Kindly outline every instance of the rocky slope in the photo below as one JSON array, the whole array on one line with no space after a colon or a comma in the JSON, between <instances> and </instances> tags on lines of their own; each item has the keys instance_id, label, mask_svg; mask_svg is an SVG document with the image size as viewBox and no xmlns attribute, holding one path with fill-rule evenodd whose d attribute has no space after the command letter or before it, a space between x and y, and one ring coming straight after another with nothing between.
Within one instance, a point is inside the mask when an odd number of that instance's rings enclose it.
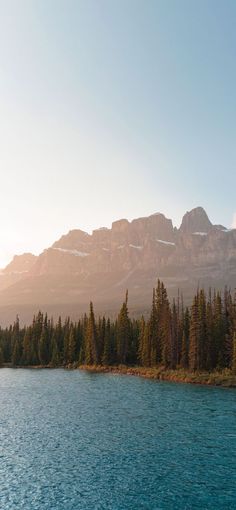
<instances>
[{"instance_id":1,"label":"rocky slope","mask_svg":"<svg viewBox=\"0 0 236 510\"><path fill-rule=\"evenodd\" d=\"M212 225L204 209L199 207L185 214L179 229L174 228L171 220L159 213L129 222L125 219L113 222L111 229L103 228L96 230L90 235L80 230L74 230L63 236L36 258L29 254L14 258L1 275L0 292L1 315L7 319L15 313L20 313L27 321L27 314L40 307L57 314L78 313L85 310L91 298L99 311L115 311L122 301L125 289L129 289L129 301L131 309L142 311L150 304L151 291L158 277L164 280L171 295L176 294L178 287L188 300L198 284L222 288L225 284L236 288L236 229L228 230L221 225Z\"/></svg>"}]
</instances>

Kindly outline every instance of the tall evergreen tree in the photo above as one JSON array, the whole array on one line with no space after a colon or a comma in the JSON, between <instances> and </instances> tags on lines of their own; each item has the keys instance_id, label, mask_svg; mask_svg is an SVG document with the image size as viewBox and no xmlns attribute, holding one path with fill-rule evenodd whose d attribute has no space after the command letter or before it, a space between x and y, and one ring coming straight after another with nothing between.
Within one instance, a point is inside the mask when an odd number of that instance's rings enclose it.
<instances>
[{"instance_id":1,"label":"tall evergreen tree","mask_svg":"<svg viewBox=\"0 0 236 510\"><path fill-rule=\"evenodd\" d=\"M85 362L89 365L98 364L99 360L98 353L98 344L97 329L95 321L93 306L93 302L90 302L90 313L89 315L87 329L86 333L85 354Z\"/></svg>"},{"instance_id":2,"label":"tall evergreen tree","mask_svg":"<svg viewBox=\"0 0 236 510\"><path fill-rule=\"evenodd\" d=\"M232 371L233 375L236 375L236 332L234 332L233 341L233 346L232 363Z\"/></svg>"},{"instance_id":3,"label":"tall evergreen tree","mask_svg":"<svg viewBox=\"0 0 236 510\"><path fill-rule=\"evenodd\" d=\"M161 353L160 338L158 334L158 319L157 300L159 296L158 295L157 293L157 299L155 294L159 291L156 292L154 288L153 290L153 294L152 305L151 313L149 321L149 333L150 355L150 363L153 367L154 366L159 362L161 357Z\"/></svg>"},{"instance_id":4,"label":"tall evergreen tree","mask_svg":"<svg viewBox=\"0 0 236 510\"><path fill-rule=\"evenodd\" d=\"M27 328L24 335L23 344L23 349L22 360L23 364L27 366L32 364L32 328L31 326Z\"/></svg>"},{"instance_id":5,"label":"tall evergreen tree","mask_svg":"<svg viewBox=\"0 0 236 510\"><path fill-rule=\"evenodd\" d=\"M128 305L127 307L128 299L128 292L126 292L126 298L123 304L118 317L117 324L117 359L118 363L122 364L126 364L129 351L130 343L130 320L128 314Z\"/></svg>"},{"instance_id":6,"label":"tall evergreen tree","mask_svg":"<svg viewBox=\"0 0 236 510\"><path fill-rule=\"evenodd\" d=\"M0 348L0 367L2 367L4 363L4 358L3 349L1 345Z\"/></svg>"},{"instance_id":7,"label":"tall evergreen tree","mask_svg":"<svg viewBox=\"0 0 236 510\"><path fill-rule=\"evenodd\" d=\"M21 350L20 339L18 338L16 338L14 342L14 344L12 356L12 362L13 366L15 366L19 365L21 361L21 357L22 355Z\"/></svg>"},{"instance_id":8,"label":"tall evergreen tree","mask_svg":"<svg viewBox=\"0 0 236 510\"><path fill-rule=\"evenodd\" d=\"M55 335L53 335L52 340L52 350L51 363L53 367L56 367L60 365L61 361L59 349L58 344L57 336Z\"/></svg>"},{"instance_id":9,"label":"tall evergreen tree","mask_svg":"<svg viewBox=\"0 0 236 510\"><path fill-rule=\"evenodd\" d=\"M103 365L107 365L111 364L112 361L111 356L111 327L110 320L109 317L105 326L104 346L102 358L102 361Z\"/></svg>"},{"instance_id":10,"label":"tall evergreen tree","mask_svg":"<svg viewBox=\"0 0 236 510\"><path fill-rule=\"evenodd\" d=\"M48 328L46 323L45 323L41 332L38 345L38 355L39 361L41 365L47 365L49 362L49 357L48 338Z\"/></svg>"},{"instance_id":11,"label":"tall evergreen tree","mask_svg":"<svg viewBox=\"0 0 236 510\"><path fill-rule=\"evenodd\" d=\"M142 364L140 365L145 365L145 326L146 326L144 317L142 316L141 318L139 331L139 335L138 354L138 361Z\"/></svg>"},{"instance_id":12,"label":"tall evergreen tree","mask_svg":"<svg viewBox=\"0 0 236 510\"><path fill-rule=\"evenodd\" d=\"M189 357L189 366L190 370L195 371L199 369L200 368L199 361L199 340L200 334L199 317L198 302L199 294L197 294L194 298L191 310L190 330L190 334Z\"/></svg>"},{"instance_id":13,"label":"tall evergreen tree","mask_svg":"<svg viewBox=\"0 0 236 510\"><path fill-rule=\"evenodd\" d=\"M75 362L76 360L76 340L74 328L72 324L71 323L70 329L68 345L68 362L71 363Z\"/></svg>"}]
</instances>

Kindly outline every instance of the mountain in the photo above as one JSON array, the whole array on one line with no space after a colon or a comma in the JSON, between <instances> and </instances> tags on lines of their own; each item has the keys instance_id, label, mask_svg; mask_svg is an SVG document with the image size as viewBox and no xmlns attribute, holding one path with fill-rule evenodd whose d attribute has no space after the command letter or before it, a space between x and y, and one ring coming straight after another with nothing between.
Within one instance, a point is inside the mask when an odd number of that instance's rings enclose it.
<instances>
[{"instance_id":1,"label":"mountain","mask_svg":"<svg viewBox=\"0 0 236 510\"><path fill-rule=\"evenodd\" d=\"M26 253L21 255L15 255L13 259L0 273L0 291L10 286L19 281L23 278L29 273L33 266L37 258L37 257L30 253Z\"/></svg>"},{"instance_id":2,"label":"mountain","mask_svg":"<svg viewBox=\"0 0 236 510\"><path fill-rule=\"evenodd\" d=\"M184 215L180 228L180 232L191 233L189 234L196 232L204 232L204 233L208 232L212 229L212 225L205 211L202 207L197 207Z\"/></svg>"},{"instance_id":3,"label":"mountain","mask_svg":"<svg viewBox=\"0 0 236 510\"><path fill-rule=\"evenodd\" d=\"M176 295L178 289L184 294L186 301L190 299L197 286L201 285L222 288L227 285L232 288L236 287L236 229L229 230L221 225L213 225L202 207L197 207L184 215L180 228L174 227L172 221L160 213L130 221L121 219L113 223L111 229L101 228L93 231L91 235L81 230L73 230L62 237L37 257L30 254L14 257L13 261L2 271L0 282L0 315L3 321L13 320L16 313L20 314L23 320L31 319L32 313L40 308L50 313L76 316L87 309L89 301L93 300L98 312L116 312L124 296L125 289L129 288L129 304L131 311L138 313L143 312L150 304L152 289L156 284L157 278L161 278L165 283L171 296Z\"/></svg>"}]
</instances>

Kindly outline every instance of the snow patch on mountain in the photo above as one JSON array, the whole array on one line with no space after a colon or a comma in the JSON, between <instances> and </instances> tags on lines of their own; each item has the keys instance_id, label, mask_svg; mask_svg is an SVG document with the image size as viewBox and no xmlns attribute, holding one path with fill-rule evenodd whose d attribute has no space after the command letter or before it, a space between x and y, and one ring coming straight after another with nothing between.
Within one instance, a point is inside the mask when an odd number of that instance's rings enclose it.
<instances>
[{"instance_id":1,"label":"snow patch on mountain","mask_svg":"<svg viewBox=\"0 0 236 510\"><path fill-rule=\"evenodd\" d=\"M82 252L75 249L71 249L57 248L53 248L53 249L64 253L68 253L75 256L80 257L85 257L89 255L90 254L86 252Z\"/></svg>"},{"instance_id":2,"label":"snow patch on mountain","mask_svg":"<svg viewBox=\"0 0 236 510\"><path fill-rule=\"evenodd\" d=\"M139 246L131 244L129 244L129 247L139 250L142 250L143 248L143 246Z\"/></svg>"},{"instance_id":3,"label":"snow patch on mountain","mask_svg":"<svg viewBox=\"0 0 236 510\"><path fill-rule=\"evenodd\" d=\"M159 239L157 239L157 242L161 243L166 245L175 246L175 243L173 242L163 240Z\"/></svg>"}]
</instances>

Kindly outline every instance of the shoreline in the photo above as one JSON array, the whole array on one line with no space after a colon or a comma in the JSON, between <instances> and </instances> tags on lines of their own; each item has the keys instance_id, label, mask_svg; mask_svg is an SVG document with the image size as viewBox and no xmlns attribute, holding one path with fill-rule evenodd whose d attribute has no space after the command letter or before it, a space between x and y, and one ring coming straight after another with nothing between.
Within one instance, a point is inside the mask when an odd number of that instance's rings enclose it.
<instances>
[{"instance_id":1,"label":"shoreline","mask_svg":"<svg viewBox=\"0 0 236 510\"><path fill-rule=\"evenodd\" d=\"M136 376L154 380L179 383L196 384L212 386L219 386L227 388L236 388L236 376L233 375L230 370L225 370L221 372L217 371L209 373L210 372L190 372L183 369L172 370L165 369L162 367L155 367L151 368L139 367L113 366L93 366L81 365L77 367L79 369L96 373L112 373L120 375L125 375Z\"/></svg>"},{"instance_id":2,"label":"shoreline","mask_svg":"<svg viewBox=\"0 0 236 510\"><path fill-rule=\"evenodd\" d=\"M82 370L94 373L112 373L116 375L127 375L160 381L166 381L178 383L198 384L212 386L220 386L226 388L236 388L236 375L233 375L229 369L225 369L221 372L217 371L211 372L190 372L184 369L164 369L164 367L148 367L117 365L119 366L95 365L79 365L76 363L58 366L57 367L50 365L37 365L25 366L23 365L13 366L9 363L5 363L1 368L28 369L32 369L36 370L41 369L56 369L60 368L68 370Z\"/></svg>"}]
</instances>

